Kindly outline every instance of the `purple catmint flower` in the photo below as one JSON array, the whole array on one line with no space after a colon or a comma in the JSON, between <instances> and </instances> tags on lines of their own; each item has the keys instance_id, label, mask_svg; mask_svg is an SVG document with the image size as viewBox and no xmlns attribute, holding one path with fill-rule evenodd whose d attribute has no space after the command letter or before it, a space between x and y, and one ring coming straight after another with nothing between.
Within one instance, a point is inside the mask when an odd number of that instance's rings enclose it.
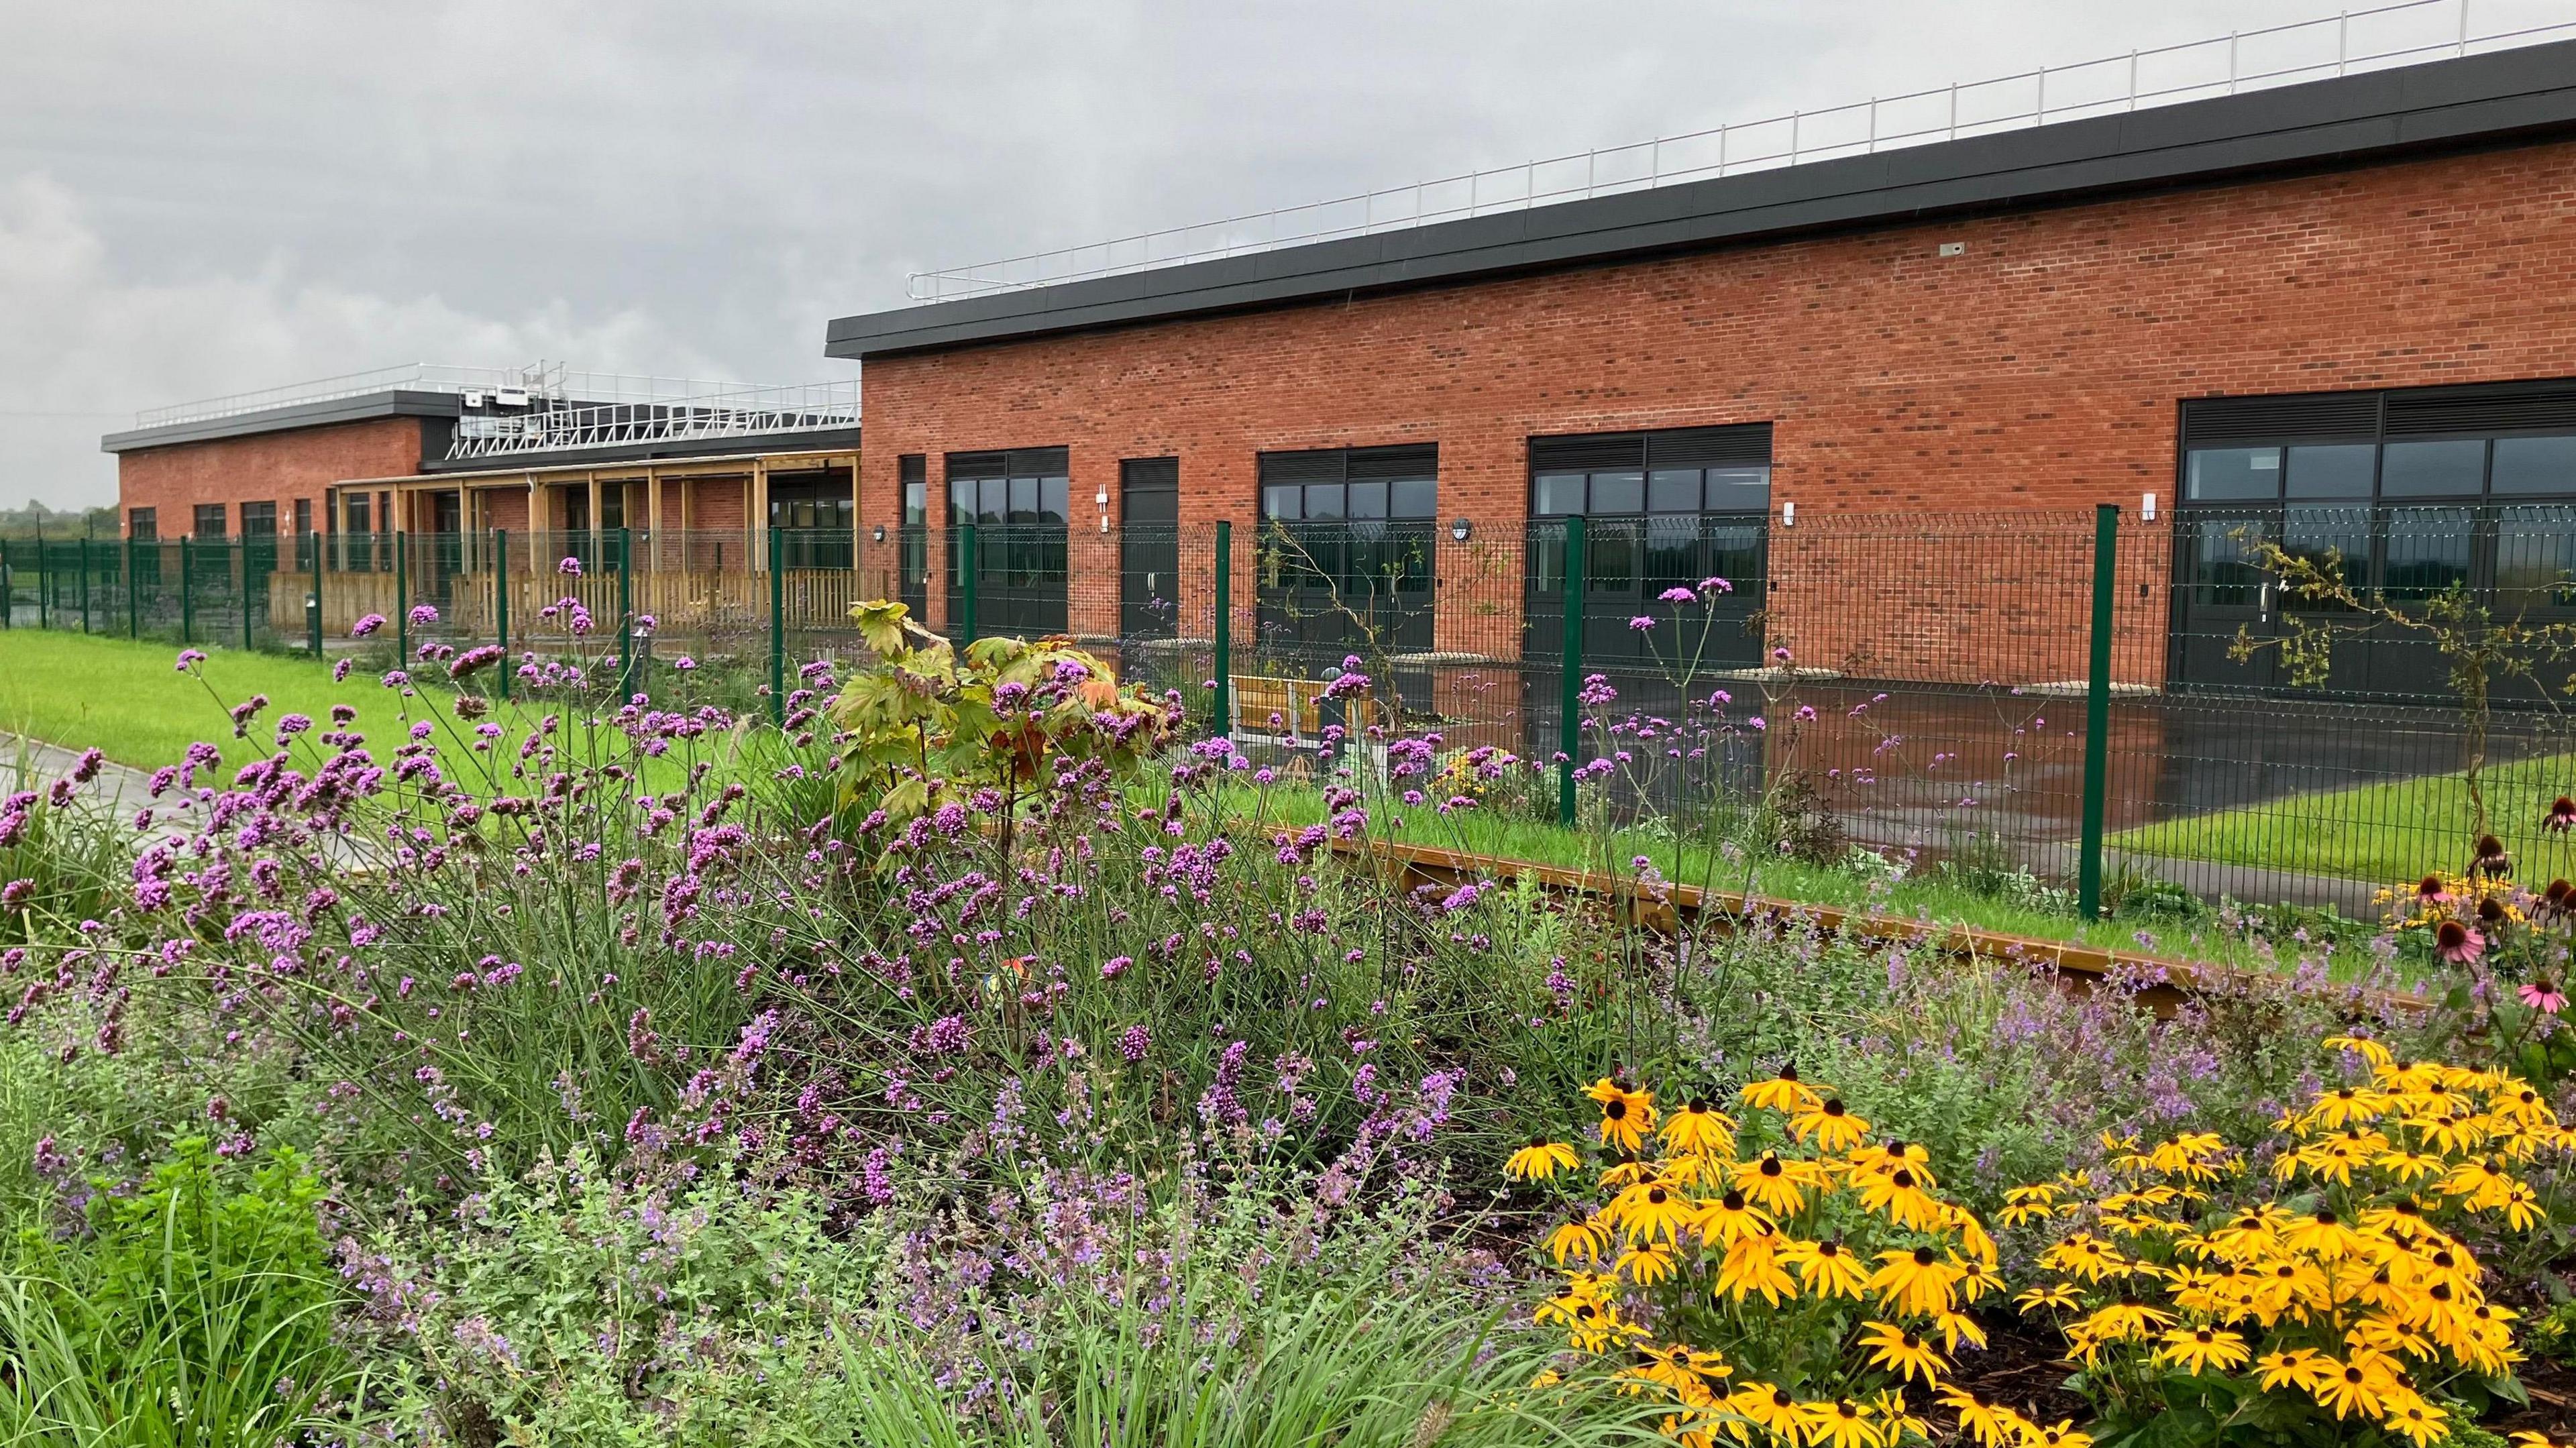
<instances>
[{"instance_id":1,"label":"purple catmint flower","mask_svg":"<svg viewBox=\"0 0 2576 1448\"><path fill-rule=\"evenodd\" d=\"M1112 980L1117 979L1129 970L1134 963L1131 956L1121 955L1104 962L1100 968L1100 974L1103 979Z\"/></svg>"},{"instance_id":2,"label":"purple catmint flower","mask_svg":"<svg viewBox=\"0 0 2576 1448\"><path fill-rule=\"evenodd\" d=\"M461 680L504 659L504 650L498 645L483 645L465 651L454 658L447 666L451 679Z\"/></svg>"},{"instance_id":3,"label":"purple catmint flower","mask_svg":"<svg viewBox=\"0 0 2576 1448\"><path fill-rule=\"evenodd\" d=\"M1634 631L1643 632L1652 630L1656 626L1656 622L1651 616L1633 616L1627 625Z\"/></svg>"},{"instance_id":4,"label":"purple catmint flower","mask_svg":"<svg viewBox=\"0 0 2576 1448\"><path fill-rule=\"evenodd\" d=\"M1147 1026L1140 1023L1127 1028L1119 1038L1118 1049L1123 1059L1131 1064L1141 1062L1151 1050L1151 1033Z\"/></svg>"},{"instance_id":5,"label":"purple catmint flower","mask_svg":"<svg viewBox=\"0 0 2576 1448\"><path fill-rule=\"evenodd\" d=\"M1678 604L1689 604L1697 601L1697 596L1691 589L1680 587L1672 587L1659 594L1659 601Z\"/></svg>"},{"instance_id":6,"label":"purple catmint flower","mask_svg":"<svg viewBox=\"0 0 2576 1448\"><path fill-rule=\"evenodd\" d=\"M558 573L564 576L573 577L581 576L583 569L578 557L566 556L560 560L557 566Z\"/></svg>"},{"instance_id":7,"label":"purple catmint flower","mask_svg":"<svg viewBox=\"0 0 2576 1448\"><path fill-rule=\"evenodd\" d=\"M181 650L176 658L175 672L187 672L206 661L207 656L204 652L191 648Z\"/></svg>"},{"instance_id":8,"label":"purple catmint flower","mask_svg":"<svg viewBox=\"0 0 2576 1448\"><path fill-rule=\"evenodd\" d=\"M388 621L384 614L371 612L358 619L352 628L350 637L363 638L371 636L383 629Z\"/></svg>"},{"instance_id":9,"label":"purple catmint flower","mask_svg":"<svg viewBox=\"0 0 2576 1448\"><path fill-rule=\"evenodd\" d=\"M332 673L334 683L344 682L351 671L354 663L353 659L344 657L334 662Z\"/></svg>"}]
</instances>

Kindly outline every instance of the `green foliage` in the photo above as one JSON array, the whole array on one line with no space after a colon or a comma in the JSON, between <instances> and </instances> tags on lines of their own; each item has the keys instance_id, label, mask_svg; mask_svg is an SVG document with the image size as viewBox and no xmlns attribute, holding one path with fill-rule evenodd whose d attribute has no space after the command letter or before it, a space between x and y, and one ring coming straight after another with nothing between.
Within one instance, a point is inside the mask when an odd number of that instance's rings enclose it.
<instances>
[{"instance_id":1,"label":"green foliage","mask_svg":"<svg viewBox=\"0 0 2576 1448\"><path fill-rule=\"evenodd\" d=\"M927 1363L903 1344L844 1338L845 1443L874 1448L1047 1448L1068 1442L1110 1448L1297 1448L1325 1442L1347 1448L1479 1448L1483 1445L1657 1443L1650 1407L1614 1405L1595 1389L1528 1387L1555 1355L1555 1344L1527 1333L1460 1325L1442 1301L1385 1297L1367 1274L1351 1274L1317 1294L1272 1298L1253 1321L1204 1343L1195 1333L1162 1331L1156 1318L1128 1307L1089 1314L1050 1339L1042 1374L981 1414L961 1415Z\"/></svg>"},{"instance_id":2,"label":"green foliage","mask_svg":"<svg viewBox=\"0 0 2576 1448\"><path fill-rule=\"evenodd\" d=\"M331 1332L339 1282L327 1259L316 1212L323 1190L294 1154L283 1150L253 1168L220 1161L205 1138L181 1139L136 1195L93 1202L90 1235L59 1243L33 1227L22 1229L0 1290L0 1442L36 1445L188 1445L192 1448L242 1448L293 1441L354 1397L360 1382Z\"/></svg>"},{"instance_id":3,"label":"green foliage","mask_svg":"<svg viewBox=\"0 0 2576 1448\"><path fill-rule=\"evenodd\" d=\"M488 1178L452 1225L424 1207L385 1222L369 1235L377 1293L369 1324L400 1373L383 1389L398 1421L433 1425L453 1440L612 1445L790 1442L819 1431L827 1416L823 1375L837 1360L831 1325L857 1309L876 1259L869 1240L829 1241L816 1199L709 1177L690 1185L640 1184L609 1173L586 1151L547 1160L521 1178Z\"/></svg>"},{"instance_id":4,"label":"green foliage","mask_svg":"<svg viewBox=\"0 0 2576 1448\"><path fill-rule=\"evenodd\" d=\"M1059 640L977 639L960 654L948 642L909 623L905 604L876 602L854 605L852 616L879 663L849 679L828 712L844 733L845 801L876 811L898 826L949 803L969 804L985 789L998 796L1006 839L1021 800L1034 793L1062 762L1098 760L1125 777L1171 741L1174 723L1163 705L1121 692L1107 664Z\"/></svg>"}]
</instances>

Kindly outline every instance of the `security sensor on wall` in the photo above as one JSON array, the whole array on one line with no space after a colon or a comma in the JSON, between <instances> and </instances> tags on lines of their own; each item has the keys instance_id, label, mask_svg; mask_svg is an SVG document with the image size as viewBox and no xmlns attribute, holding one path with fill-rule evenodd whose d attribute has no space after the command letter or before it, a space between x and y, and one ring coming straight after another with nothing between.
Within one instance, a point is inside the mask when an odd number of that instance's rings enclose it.
<instances>
[{"instance_id":1,"label":"security sensor on wall","mask_svg":"<svg viewBox=\"0 0 2576 1448\"><path fill-rule=\"evenodd\" d=\"M2143 521L2151 522L2155 520L2157 509L2157 495L2153 492L2145 492L2142 497L2141 516Z\"/></svg>"},{"instance_id":2,"label":"security sensor on wall","mask_svg":"<svg viewBox=\"0 0 2576 1448\"><path fill-rule=\"evenodd\" d=\"M1796 510L1794 501L1784 501L1781 506L1781 521L1784 528L1794 527Z\"/></svg>"}]
</instances>

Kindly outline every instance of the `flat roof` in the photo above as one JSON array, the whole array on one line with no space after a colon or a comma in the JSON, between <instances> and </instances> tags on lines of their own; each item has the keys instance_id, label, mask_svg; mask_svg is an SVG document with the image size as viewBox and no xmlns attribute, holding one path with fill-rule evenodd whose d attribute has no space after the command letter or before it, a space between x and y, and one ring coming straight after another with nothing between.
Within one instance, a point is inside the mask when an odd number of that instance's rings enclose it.
<instances>
[{"instance_id":1,"label":"flat roof","mask_svg":"<svg viewBox=\"0 0 2576 1448\"><path fill-rule=\"evenodd\" d=\"M861 360L1192 316L1266 308L1719 247L1799 234L2010 210L2271 173L2311 171L2576 133L2576 41L2561 41L2083 119L1212 260L836 318L827 325L825 355Z\"/></svg>"},{"instance_id":2,"label":"flat roof","mask_svg":"<svg viewBox=\"0 0 2576 1448\"><path fill-rule=\"evenodd\" d=\"M400 389L389 390L110 433L101 438L102 450L110 453L403 416L454 419L462 415L462 400L456 393Z\"/></svg>"},{"instance_id":3,"label":"flat roof","mask_svg":"<svg viewBox=\"0 0 2576 1448\"><path fill-rule=\"evenodd\" d=\"M101 441L103 451L115 453L406 416L453 420L462 417L461 399L456 394L399 389L108 434ZM489 454L454 459L429 452L420 461L424 473L491 469L506 458L504 471L695 457L718 453L845 451L859 447L860 427L784 430L773 433L739 433L690 438L662 438L593 447ZM443 428L423 440L432 451L446 446Z\"/></svg>"},{"instance_id":4,"label":"flat roof","mask_svg":"<svg viewBox=\"0 0 2576 1448\"><path fill-rule=\"evenodd\" d=\"M424 475L492 471L517 472L543 468L620 465L654 461L685 461L716 455L756 456L770 454L848 452L859 448L861 427L823 428L662 439L582 448L566 448L423 460Z\"/></svg>"},{"instance_id":5,"label":"flat roof","mask_svg":"<svg viewBox=\"0 0 2576 1448\"><path fill-rule=\"evenodd\" d=\"M679 467L704 468L790 459L798 464L787 471L802 472L813 466L828 466L837 458L856 450L855 433L847 443L800 448L777 448L698 455L646 458L615 458L586 462L580 461L494 466L489 459L469 460L482 466L457 463L448 470L377 477L339 479L328 486L335 488L356 488L433 485L447 487L499 484L527 480L558 482L567 480L553 475L612 471L629 475L635 467L663 464ZM701 473L675 476L708 476Z\"/></svg>"}]
</instances>

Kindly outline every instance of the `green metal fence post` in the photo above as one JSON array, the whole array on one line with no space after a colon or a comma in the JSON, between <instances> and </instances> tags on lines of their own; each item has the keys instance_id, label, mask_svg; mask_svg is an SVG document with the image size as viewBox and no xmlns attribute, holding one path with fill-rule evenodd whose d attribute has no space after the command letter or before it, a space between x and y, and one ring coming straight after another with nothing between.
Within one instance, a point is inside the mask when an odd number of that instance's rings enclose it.
<instances>
[{"instance_id":1,"label":"green metal fence post","mask_svg":"<svg viewBox=\"0 0 2576 1448\"><path fill-rule=\"evenodd\" d=\"M507 530L496 530L494 534L494 580L496 631L498 643L503 652L499 667L497 691L500 700L507 703L514 665L510 655L510 634L509 603L510 593Z\"/></svg>"},{"instance_id":2,"label":"green metal fence post","mask_svg":"<svg viewBox=\"0 0 2576 1448\"><path fill-rule=\"evenodd\" d=\"M253 568L253 552L249 537L245 533L236 546L238 557L238 573L242 607L242 647L247 653L253 646L254 625L252 584Z\"/></svg>"},{"instance_id":3,"label":"green metal fence post","mask_svg":"<svg viewBox=\"0 0 2576 1448\"><path fill-rule=\"evenodd\" d=\"M621 526L617 531L618 573L618 599L621 680L621 703L633 698L637 684L631 586L631 530Z\"/></svg>"},{"instance_id":4,"label":"green metal fence post","mask_svg":"<svg viewBox=\"0 0 2576 1448\"><path fill-rule=\"evenodd\" d=\"M308 597L308 630L310 651L317 660L324 655L323 594L323 576L326 567L322 534L308 530L306 538L311 571L311 585Z\"/></svg>"},{"instance_id":5,"label":"green metal fence post","mask_svg":"<svg viewBox=\"0 0 2576 1448\"><path fill-rule=\"evenodd\" d=\"M8 542L0 538L0 631L13 627L15 577Z\"/></svg>"},{"instance_id":6,"label":"green metal fence post","mask_svg":"<svg viewBox=\"0 0 2576 1448\"><path fill-rule=\"evenodd\" d=\"M81 630L85 636L90 632L90 576L91 570L90 541L86 536L78 542L79 569L78 600L81 612Z\"/></svg>"},{"instance_id":7,"label":"green metal fence post","mask_svg":"<svg viewBox=\"0 0 2576 1448\"><path fill-rule=\"evenodd\" d=\"M51 588L49 550L44 539L40 535L35 542L38 590L38 622L40 630L50 628L50 616Z\"/></svg>"},{"instance_id":8,"label":"green metal fence post","mask_svg":"<svg viewBox=\"0 0 2576 1448\"><path fill-rule=\"evenodd\" d=\"M784 709L785 646L783 568L783 530L774 526L769 529L770 628L770 707L774 724L783 725Z\"/></svg>"},{"instance_id":9,"label":"green metal fence post","mask_svg":"<svg viewBox=\"0 0 2576 1448\"><path fill-rule=\"evenodd\" d=\"M962 581L961 617L958 622L962 644L971 644L977 638L977 576L979 572L980 556L978 528L973 522L962 525L961 549L959 559Z\"/></svg>"},{"instance_id":10,"label":"green metal fence post","mask_svg":"<svg viewBox=\"0 0 2576 1448\"><path fill-rule=\"evenodd\" d=\"M407 534L397 531L392 534L395 583L395 598L393 602L394 623L397 630L397 668L404 668L410 656L408 641Z\"/></svg>"},{"instance_id":11,"label":"green metal fence post","mask_svg":"<svg viewBox=\"0 0 2576 1448\"><path fill-rule=\"evenodd\" d=\"M136 540L128 535L124 552L125 585L130 639L139 640L139 583L136 559Z\"/></svg>"},{"instance_id":12,"label":"green metal fence post","mask_svg":"<svg viewBox=\"0 0 2576 1448\"><path fill-rule=\"evenodd\" d=\"M1581 743L1580 698L1585 604L1587 536L1586 519L1578 515L1566 519L1563 577L1563 637L1561 665L1558 816L1561 824L1568 826L1575 824L1577 792L1576 772Z\"/></svg>"},{"instance_id":13,"label":"green metal fence post","mask_svg":"<svg viewBox=\"0 0 2576 1448\"><path fill-rule=\"evenodd\" d=\"M2078 899L2080 919L2097 919L2101 910L2103 848L2107 795L2108 743L2116 553L2119 513L2117 504L2098 504L2093 555L2093 591L2087 689L2082 828Z\"/></svg>"},{"instance_id":14,"label":"green metal fence post","mask_svg":"<svg viewBox=\"0 0 2576 1448\"><path fill-rule=\"evenodd\" d=\"M181 628L183 645L193 643L193 560L192 537L184 535L179 539Z\"/></svg>"},{"instance_id":15,"label":"green metal fence post","mask_svg":"<svg viewBox=\"0 0 2576 1448\"><path fill-rule=\"evenodd\" d=\"M1215 616L1213 633L1214 733L1221 737L1231 738L1231 521L1221 520L1216 523L1214 597Z\"/></svg>"}]
</instances>

